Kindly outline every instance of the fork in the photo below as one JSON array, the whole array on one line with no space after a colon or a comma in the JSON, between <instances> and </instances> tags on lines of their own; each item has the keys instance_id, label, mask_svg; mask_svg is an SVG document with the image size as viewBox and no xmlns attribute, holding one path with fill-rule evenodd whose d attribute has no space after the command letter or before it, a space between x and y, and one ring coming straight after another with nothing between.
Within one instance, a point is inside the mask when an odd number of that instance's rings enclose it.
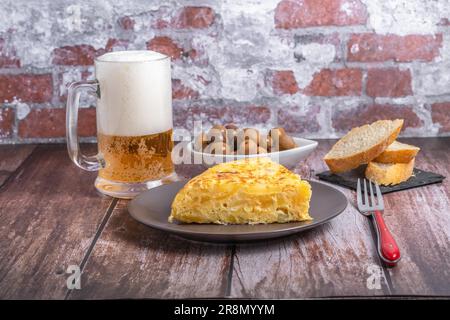
<instances>
[{"instance_id":1,"label":"fork","mask_svg":"<svg viewBox=\"0 0 450 320\"><path fill-rule=\"evenodd\" d=\"M377 248L380 258L389 266L395 266L400 259L400 251L396 242L386 225L382 215L384 208L383 198L378 184L369 180L369 191L367 190L366 179L363 179L363 190L362 190L360 179L358 179L357 186L357 204L360 213L368 217L372 217L372 222L374 223L377 237ZM375 186L376 196L374 194L372 184ZM370 202L369 199L369 193L370 191Z\"/></svg>"}]
</instances>

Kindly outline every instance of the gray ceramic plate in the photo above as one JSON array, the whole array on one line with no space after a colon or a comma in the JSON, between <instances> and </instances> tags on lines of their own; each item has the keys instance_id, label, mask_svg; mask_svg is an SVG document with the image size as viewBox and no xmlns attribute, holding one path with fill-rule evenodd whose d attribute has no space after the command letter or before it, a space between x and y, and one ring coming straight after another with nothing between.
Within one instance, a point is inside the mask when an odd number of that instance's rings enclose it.
<instances>
[{"instance_id":1,"label":"gray ceramic plate","mask_svg":"<svg viewBox=\"0 0 450 320\"><path fill-rule=\"evenodd\" d=\"M184 181L160 186L145 192L141 194L129 203L128 210L133 218L144 224L154 228L175 234L182 237L200 241L219 242L229 242L240 241L261 240L284 236L310 229L326 222L335 217L345 210L348 202L344 194L336 188L324 183L313 181L309 181L312 188L312 197L310 205L310 214L314 221L277 224L245 225L224 225L202 224L184 224L170 223L167 221L173 199L186 182Z\"/></svg>"}]
</instances>

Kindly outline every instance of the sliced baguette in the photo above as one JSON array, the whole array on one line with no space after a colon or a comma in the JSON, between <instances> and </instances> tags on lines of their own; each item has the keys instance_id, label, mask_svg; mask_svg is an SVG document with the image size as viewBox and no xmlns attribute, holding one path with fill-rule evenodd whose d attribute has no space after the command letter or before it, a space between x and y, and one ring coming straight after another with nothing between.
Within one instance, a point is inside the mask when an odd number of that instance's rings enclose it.
<instances>
[{"instance_id":1,"label":"sliced baguette","mask_svg":"<svg viewBox=\"0 0 450 320\"><path fill-rule=\"evenodd\" d=\"M354 128L337 142L325 156L324 159L331 171L335 173L344 172L356 168L362 164L368 163L382 153L397 137L402 127L403 123L402 119L394 120L380 120L373 123Z\"/></svg>"},{"instance_id":2,"label":"sliced baguette","mask_svg":"<svg viewBox=\"0 0 450 320\"><path fill-rule=\"evenodd\" d=\"M409 163L416 156L420 149L419 147L398 142L399 141L395 141L386 148L387 149L372 161L382 163Z\"/></svg>"},{"instance_id":3,"label":"sliced baguette","mask_svg":"<svg viewBox=\"0 0 450 320\"><path fill-rule=\"evenodd\" d=\"M413 158L410 162L406 163L393 163L389 164L373 162L369 162L367 167L365 173L366 178L376 182L381 185L393 185L398 184L409 179L413 172L415 160Z\"/></svg>"}]
</instances>

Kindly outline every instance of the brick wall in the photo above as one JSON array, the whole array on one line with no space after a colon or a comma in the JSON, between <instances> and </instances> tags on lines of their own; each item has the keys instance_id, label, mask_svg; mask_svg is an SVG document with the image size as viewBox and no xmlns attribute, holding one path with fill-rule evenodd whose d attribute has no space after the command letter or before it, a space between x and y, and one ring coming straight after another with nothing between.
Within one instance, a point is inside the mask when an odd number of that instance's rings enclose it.
<instances>
[{"instance_id":1,"label":"brick wall","mask_svg":"<svg viewBox=\"0 0 450 320\"><path fill-rule=\"evenodd\" d=\"M199 1L103 0L99 1L1 0L0 8L0 141L4 143L21 142L63 141L65 132L65 103L68 82L93 78L93 58L105 52L126 49L151 49L170 55L173 60L174 119L176 127L192 127L192 120L203 119L205 123L232 121L253 126L283 125L288 130L301 136L326 138L339 136L355 125L383 118L406 118L405 136L421 136L450 135L450 0L423 1L419 0L269 0L227 1L211 0ZM95 109L89 105L93 102L86 100L80 114L80 134L88 140L95 136Z\"/></svg>"}]
</instances>

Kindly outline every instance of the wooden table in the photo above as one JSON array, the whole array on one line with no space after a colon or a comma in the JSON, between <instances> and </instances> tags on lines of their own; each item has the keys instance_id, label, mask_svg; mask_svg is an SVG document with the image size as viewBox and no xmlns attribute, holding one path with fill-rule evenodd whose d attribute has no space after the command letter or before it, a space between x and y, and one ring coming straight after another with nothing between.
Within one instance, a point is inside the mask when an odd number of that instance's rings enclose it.
<instances>
[{"instance_id":1,"label":"wooden table","mask_svg":"<svg viewBox=\"0 0 450 320\"><path fill-rule=\"evenodd\" d=\"M188 241L150 228L133 220L126 210L127 201L100 196L94 189L93 185L96 174L82 171L70 162L64 145L0 145L0 298L64 299L93 298L212 298L216 297L251 298L284 298L374 296L450 296L450 183L448 178L443 183L385 195L385 220L395 235L403 256L398 266L391 269L384 267L378 258L369 221L358 213L353 206L355 195L351 190L343 189L352 204L339 216L325 225L304 233L270 241L244 244L218 245ZM417 159L417 167L450 176L450 138L429 138L425 139L403 139L422 148ZM294 170L305 176L312 177L326 168L321 159L333 142L323 140L316 151ZM81 290L69 290L66 285L66 270L71 265L77 265L82 269ZM204 170L199 166L189 167L177 168L181 175L192 176ZM96 146L83 145L93 153Z\"/></svg>"}]
</instances>

